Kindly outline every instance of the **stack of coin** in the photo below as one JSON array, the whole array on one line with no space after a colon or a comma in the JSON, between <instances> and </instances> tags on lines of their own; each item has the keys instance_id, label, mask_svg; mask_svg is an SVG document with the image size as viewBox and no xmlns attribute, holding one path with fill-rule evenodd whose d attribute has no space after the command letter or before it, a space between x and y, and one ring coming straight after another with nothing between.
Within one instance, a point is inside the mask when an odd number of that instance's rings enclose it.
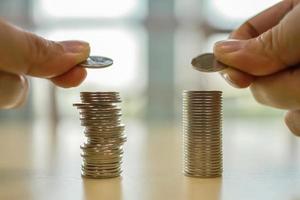
<instances>
[{"instance_id":1,"label":"stack of coin","mask_svg":"<svg viewBox=\"0 0 300 200\"><path fill-rule=\"evenodd\" d=\"M81 125L85 127L84 133L87 140L81 147L82 151L81 155L83 160L82 165L82 176L90 178L110 178L119 176L121 173L121 167L123 151L122 147L127 138L124 134L124 126L121 122L121 109L117 104L122 102L118 92L81 92L80 95L81 99L81 103L73 104L78 108L80 115Z\"/></svg>"},{"instance_id":2,"label":"stack of coin","mask_svg":"<svg viewBox=\"0 0 300 200\"><path fill-rule=\"evenodd\" d=\"M184 151L184 174L188 176L206 178L218 177L222 175L222 137L221 133L222 113L222 91L183 91L183 117Z\"/></svg>"}]
</instances>

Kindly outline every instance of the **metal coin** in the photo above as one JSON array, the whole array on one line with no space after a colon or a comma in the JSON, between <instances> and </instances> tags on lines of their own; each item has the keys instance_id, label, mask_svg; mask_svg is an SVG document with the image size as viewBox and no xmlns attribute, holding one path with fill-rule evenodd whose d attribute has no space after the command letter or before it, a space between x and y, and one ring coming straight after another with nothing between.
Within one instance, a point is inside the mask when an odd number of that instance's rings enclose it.
<instances>
[{"instance_id":1,"label":"metal coin","mask_svg":"<svg viewBox=\"0 0 300 200\"><path fill-rule=\"evenodd\" d=\"M191 63L196 70L203 72L216 72L221 71L228 67L228 66L223 63L220 62L216 60L214 54L210 53L204 53L206 54L202 54L194 58Z\"/></svg>"},{"instance_id":2,"label":"metal coin","mask_svg":"<svg viewBox=\"0 0 300 200\"><path fill-rule=\"evenodd\" d=\"M103 92L104 91L100 92L82 92L81 91L80 96L119 96L119 93L117 92L113 92L109 91Z\"/></svg>"},{"instance_id":3,"label":"metal coin","mask_svg":"<svg viewBox=\"0 0 300 200\"><path fill-rule=\"evenodd\" d=\"M99 179L114 178L120 176L120 175L122 171L120 171L116 173L107 173L103 174L93 173L88 173L83 170L82 171L82 177L85 178Z\"/></svg>"},{"instance_id":4,"label":"metal coin","mask_svg":"<svg viewBox=\"0 0 300 200\"><path fill-rule=\"evenodd\" d=\"M101 56L89 56L89 58L85 61L80 64L80 66L81 66L85 68L104 68L112 65L113 64L113 60L109 58Z\"/></svg>"}]
</instances>

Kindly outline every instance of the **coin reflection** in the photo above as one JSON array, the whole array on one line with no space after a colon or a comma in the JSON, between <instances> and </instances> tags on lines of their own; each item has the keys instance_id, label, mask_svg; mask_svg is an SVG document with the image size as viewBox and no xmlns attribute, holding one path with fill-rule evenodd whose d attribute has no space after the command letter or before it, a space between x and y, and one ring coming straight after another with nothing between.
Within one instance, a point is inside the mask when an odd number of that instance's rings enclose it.
<instances>
[{"instance_id":1,"label":"coin reflection","mask_svg":"<svg viewBox=\"0 0 300 200\"><path fill-rule=\"evenodd\" d=\"M123 199L122 196L122 190L121 181L122 181L121 177L117 177L119 178L103 179L90 179L84 178L82 179L84 195L83 198L85 200L101 200L99 199L108 200L119 200Z\"/></svg>"},{"instance_id":2,"label":"coin reflection","mask_svg":"<svg viewBox=\"0 0 300 200\"><path fill-rule=\"evenodd\" d=\"M188 177L184 177L183 181L184 191L184 198L182 199L195 200L203 199L208 200L220 200L221 198L221 194L222 180L221 178L205 179L194 178Z\"/></svg>"}]
</instances>

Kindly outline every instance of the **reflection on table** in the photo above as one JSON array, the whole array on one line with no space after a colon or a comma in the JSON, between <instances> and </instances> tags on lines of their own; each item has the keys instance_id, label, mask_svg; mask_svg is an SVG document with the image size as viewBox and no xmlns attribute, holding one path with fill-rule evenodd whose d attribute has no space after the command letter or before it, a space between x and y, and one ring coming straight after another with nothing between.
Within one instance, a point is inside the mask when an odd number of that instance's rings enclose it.
<instances>
[{"instance_id":1,"label":"reflection on table","mask_svg":"<svg viewBox=\"0 0 300 200\"><path fill-rule=\"evenodd\" d=\"M211 200L252 199L296 199L300 197L299 187L300 181L300 144L299 140L287 132L280 119L225 118L223 135L224 141L224 174L222 178L212 179L204 179L185 177L182 173L182 136L180 123L150 124L144 121L134 120L126 121L126 132L128 139L125 149L122 177L111 179L85 179L81 177L80 172L81 159L79 146L84 140L82 129L79 124L79 120L62 120L57 123L48 123L51 121L14 122L1 124L0 145L0 199L117 199L179 199L197 199L202 198Z\"/></svg>"}]
</instances>

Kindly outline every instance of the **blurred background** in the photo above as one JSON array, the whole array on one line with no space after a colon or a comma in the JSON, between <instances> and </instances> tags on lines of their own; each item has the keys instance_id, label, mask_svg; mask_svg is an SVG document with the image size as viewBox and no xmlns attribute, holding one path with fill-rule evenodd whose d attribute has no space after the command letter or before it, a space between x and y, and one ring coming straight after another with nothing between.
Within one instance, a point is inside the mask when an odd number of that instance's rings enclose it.
<instances>
[{"instance_id":1,"label":"blurred background","mask_svg":"<svg viewBox=\"0 0 300 200\"><path fill-rule=\"evenodd\" d=\"M232 88L223 81L218 74L205 74L193 70L190 64L191 59L200 53L212 51L213 44L217 41L227 38L230 31L238 26L246 19L260 11L278 2L278 0L246 0L242 1L232 0L166 0L162 1L156 0L149 1L145 0L89 0L83 1L75 0L0 0L0 13L1 17L21 27L53 40L62 40L77 39L89 41L91 48L91 54L112 57L116 63L108 69L89 70L87 79L80 87L67 90L55 87L46 80L30 78L31 88L28 102L24 108L11 111L0 111L0 120L28 120L46 118L57 119L78 117L77 111L71 105L78 100L80 91L120 91L124 100L123 109L127 117L142 118L150 121L167 122L180 119L181 112L181 94L183 90L222 90L224 94L224 113L229 116L274 116L282 115L281 111L263 107L255 103L248 90L241 90Z\"/></svg>"}]
</instances>

